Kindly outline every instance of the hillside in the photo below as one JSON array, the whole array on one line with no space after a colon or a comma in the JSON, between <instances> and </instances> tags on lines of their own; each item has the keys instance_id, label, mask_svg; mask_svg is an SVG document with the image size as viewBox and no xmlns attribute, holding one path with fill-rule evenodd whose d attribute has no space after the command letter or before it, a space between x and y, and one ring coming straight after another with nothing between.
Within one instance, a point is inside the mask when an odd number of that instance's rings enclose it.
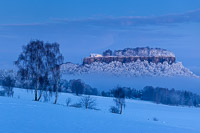
<instances>
[{"instance_id":1,"label":"hillside","mask_svg":"<svg viewBox=\"0 0 200 133\"><path fill-rule=\"evenodd\" d=\"M51 133L94 133L108 133L112 132L121 133L127 132L152 133L158 132L167 133L195 133L200 132L200 128L198 123L200 123L199 115L200 109L198 108L180 107L176 107L154 104L153 103L135 100L126 100L126 107L124 113L121 115L113 114L108 111L109 107L114 104L112 98L98 97L94 97L97 102L97 108L101 110L97 111L93 110L85 110L85 109L63 106L65 102L66 98L71 97L73 103L77 102L80 97L75 96L71 94L66 94L62 93L59 97L59 105L54 105L50 103L36 102L32 101L33 95L34 95L31 91L27 91L22 89L15 89L15 93L13 98L0 97L0 109L2 114L0 118L1 132L6 133L21 133L25 132L32 133L42 133L46 132Z\"/></svg>"},{"instance_id":2,"label":"hillside","mask_svg":"<svg viewBox=\"0 0 200 133\"><path fill-rule=\"evenodd\" d=\"M82 75L83 74L110 74L116 76L124 76L133 77L150 76L154 76L169 77L178 76L189 77L193 77L197 78L199 76L197 76L192 72L188 69L183 66L181 62L170 64L166 62L162 63L155 64L157 63L150 63L147 61L141 61L137 60L139 61L129 63L125 63L117 62L115 61L108 64L108 63L95 62L91 64L80 65L76 64L70 63L63 64L61 68L63 73L66 74Z\"/></svg>"},{"instance_id":3,"label":"hillside","mask_svg":"<svg viewBox=\"0 0 200 133\"><path fill-rule=\"evenodd\" d=\"M98 73L105 74L109 74L117 76L127 76L131 77L146 76L153 76L170 77L174 76L195 77L199 77L188 69L183 66L181 62L176 62L176 58L174 54L174 53L164 49L158 48L140 47L142 48L128 48L121 50L114 50L116 51L108 50L104 51L102 55L100 54L91 54L90 57L85 57L83 60L83 64L81 65L70 63L66 63L61 66L63 73L68 74L73 74L77 75L84 74Z\"/></svg>"}]
</instances>

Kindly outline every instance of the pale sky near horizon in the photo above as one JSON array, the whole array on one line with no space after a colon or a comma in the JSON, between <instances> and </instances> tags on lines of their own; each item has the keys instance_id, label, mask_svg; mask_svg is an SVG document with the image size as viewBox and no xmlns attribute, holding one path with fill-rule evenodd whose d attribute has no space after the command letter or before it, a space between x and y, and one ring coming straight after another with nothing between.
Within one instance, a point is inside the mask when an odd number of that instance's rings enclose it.
<instances>
[{"instance_id":1,"label":"pale sky near horizon","mask_svg":"<svg viewBox=\"0 0 200 133\"><path fill-rule=\"evenodd\" d=\"M122 49L128 47L143 47L147 46L164 48L174 52L177 57L177 60L183 62L184 65L200 75L200 21L200 0L128 0L58 0L60 1L52 0L0 0L0 68L13 68L13 61L17 59L17 57L21 51L21 46L27 44L32 39L38 39L51 42L59 42L66 62L70 61L76 63L81 63L83 57L88 55L93 52L100 53L108 48L113 50L118 49Z\"/></svg>"}]
</instances>

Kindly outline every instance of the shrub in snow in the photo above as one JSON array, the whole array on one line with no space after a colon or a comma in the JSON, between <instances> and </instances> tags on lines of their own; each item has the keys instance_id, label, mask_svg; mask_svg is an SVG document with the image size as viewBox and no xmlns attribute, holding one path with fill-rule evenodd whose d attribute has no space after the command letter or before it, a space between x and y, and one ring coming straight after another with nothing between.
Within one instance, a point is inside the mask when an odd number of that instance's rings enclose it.
<instances>
[{"instance_id":1,"label":"shrub in snow","mask_svg":"<svg viewBox=\"0 0 200 133\"><path fill-rule=\"evenodd\" d=\"M5 96L6 93L5 90L1 90L0 92L0 96Z\"/></svg>"},{"instance_id":2,"label":"shrub in snow","mask_svg":"<svg viewBox=\"0 0 200 133\"><path fill-rule=\"evenodd\" d=\"M15 80L10 76L8 76L4 78L2 82L2 85L4 89L6 95L9 97L13 96L14 93L13 88L15 85Z\"/></svg>"},{"instance_id":3,"label":"shrub in snow","mask_svg":"<svg viewBox=\"0 0 200 133\"><path fill-rule=\"evenodd\" d=\"M72 101L71 98L67 98L66 100L66 104L68 107L71 102Z\"/></svg>"},{"instance_id":4,"label":"shrub in snow","mask_svg":"<svg viewBox=\"0 0 200 133\"><path fill-rule=\"evenodd\" d=\"M95 109L96 105L96 100L95 99L90 97L91 96L82 96L80 102L80 103L82 107L82 108L89 109Z\"/></svg>"},{"instance_id":5,"label":"shrub in snow","mask_svg":"<svg viewBox=\"0 0 200 133\"><path fill-rule=\"evenodd\" d=\"M112 107L108 110L112 113L120 114L120 110L117 108L119 107L111 106Z\"/></svg>"},{"instance_id":6,"label":"shrub in snow","mask_svg":"<svg viewBox=\"0 0 200 133\"><path fill-rule=\"evenodd\" d=\"M47 91L43 92L43 101L46 102L50 101L50 97L51 97Z\"/></svg>"},{"instance_id":7,"label":"shrub in snow","mask_svg":"<svg viewBox=\"0 0 200 133\"><path fill-rule=\"evenodd\" d=\"M70 105L70 107L81 108L83 106L79 103L75 103L75 104Z\"/></svg>"},{"instance_id":8,"label":"shrub in snow","mask_svg":"<svg viewBox=\"0 0 200 133\"><path fill-rule=\"evenodd\" d=\"M157 121L159 120L155 117L154 116L153 121Z\"/></svg>"}]
</instances>

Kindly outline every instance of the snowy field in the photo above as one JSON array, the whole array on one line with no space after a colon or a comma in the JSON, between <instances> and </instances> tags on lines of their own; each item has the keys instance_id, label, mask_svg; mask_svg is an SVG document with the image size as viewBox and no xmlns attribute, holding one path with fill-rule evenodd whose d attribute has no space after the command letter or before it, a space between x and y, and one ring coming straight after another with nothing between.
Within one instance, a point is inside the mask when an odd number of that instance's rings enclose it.
<instances>
[{"instance_id":1,"label":"snowy field","mask_svg":"<svg viewBox=\"0 0 200 133\"><path fill-rule=\"evenodd\" d=\"M200 121L200 108L186 107L178 107L155 104L154 103L136 100L126 100L126 107L122 115L114 114L110 113L109 110L110 106L114 105L113 99L109 98L94 96L97 102L96 108L101 110L88 110L79 108L69 107L65 106L65 100L70 97L72 100L72 104L78 102L80 98L71 94L59 94L58 105L52 104L52 101L48 102L34 102L33 100L34 96L33 92L21 89L14 89L15 93L13 98L0 97L0 132L3 133L127 133L125 132L134 133L200 133L200 127L199 125ZM154 120L155 117L158 120Z\"/></svg>"}]
</instances>

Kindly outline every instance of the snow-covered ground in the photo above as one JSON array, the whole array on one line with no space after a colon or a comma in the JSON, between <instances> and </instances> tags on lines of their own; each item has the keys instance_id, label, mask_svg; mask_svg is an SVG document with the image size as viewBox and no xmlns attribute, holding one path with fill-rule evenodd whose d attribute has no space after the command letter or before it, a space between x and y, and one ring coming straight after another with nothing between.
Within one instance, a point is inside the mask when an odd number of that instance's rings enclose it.
<instances>
[{"instance_id":1,"label":"snow-covered ground","mask_svg":"<svg viewBox=\"0 0 200 133\"><path fill-rule=\"evenodd\" d=\"M34 102L33 100L34 96L33 92L20 89L14 89L15 93L14 98L0 97L0 132L5 133L67 133L125 133L127 132L142 133L199 133L200 131L199 122L200 124L200 108L186 107L178 107L155 104L150 102L146 102L137 100L126 100L126 108L122 115L113 114L108 111L110 106L114 104L112 98L107 98L103 97L93 96L96 100L97 104L96 108L100 109L99 111L93 110L88 110L70 107L64 105L66 98L72 98L72 103L76 103L81 98L71 94L67 94L63 93L59 94L58 105L52 104L52 101L44 103L45 102ZM155 117L158 121L153 120Z\"/></svg>"}]
</instances>

